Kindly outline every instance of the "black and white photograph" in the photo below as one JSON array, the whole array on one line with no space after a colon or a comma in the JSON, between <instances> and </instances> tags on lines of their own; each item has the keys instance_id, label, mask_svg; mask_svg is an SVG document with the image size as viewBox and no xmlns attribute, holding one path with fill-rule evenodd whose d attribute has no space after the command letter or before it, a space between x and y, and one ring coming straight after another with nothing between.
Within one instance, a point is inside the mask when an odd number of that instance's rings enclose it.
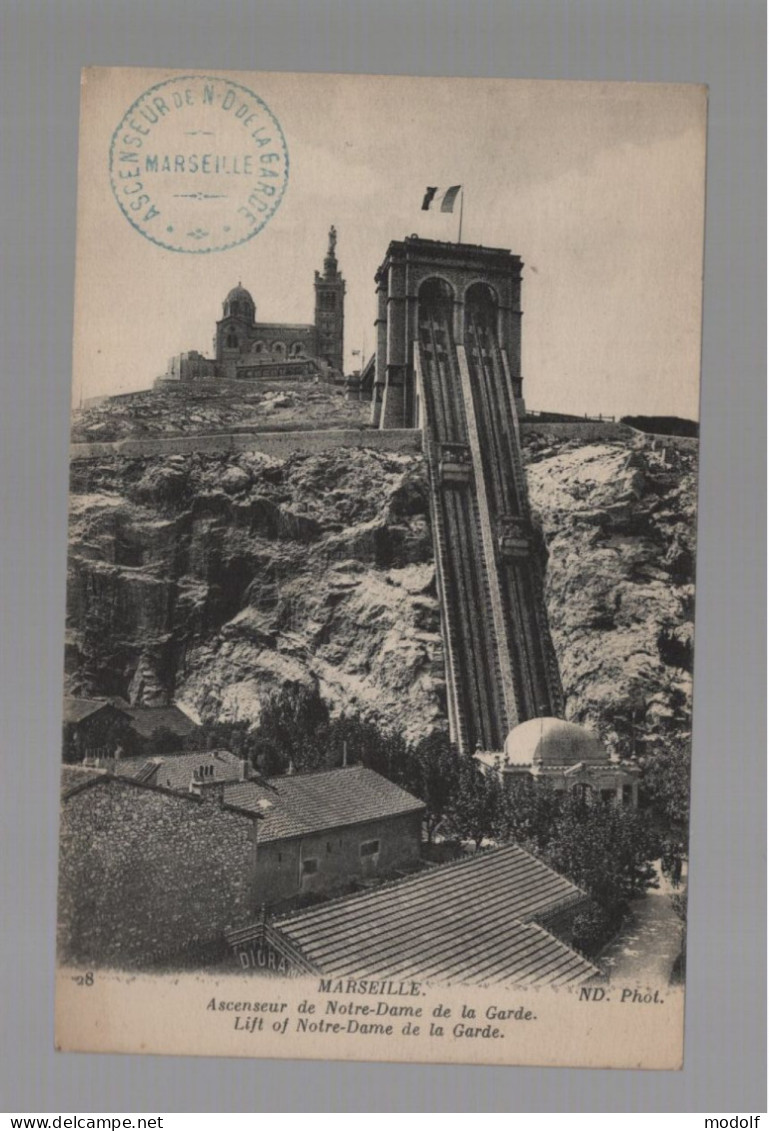
<instances>
[{"instance_id":1,"label":"black and white photograph","mask_svg":"<svg viewBox=\"0 0 769 1131\"><path fill-rule=\"evenodd\" d=\"M82 72L58 883L56 1044L64 1050L597 1067L681 1068L683 1048L692 725L705 163L706 88L694 85L152 70L99 67Z\"/></svg>"}]
</instances>

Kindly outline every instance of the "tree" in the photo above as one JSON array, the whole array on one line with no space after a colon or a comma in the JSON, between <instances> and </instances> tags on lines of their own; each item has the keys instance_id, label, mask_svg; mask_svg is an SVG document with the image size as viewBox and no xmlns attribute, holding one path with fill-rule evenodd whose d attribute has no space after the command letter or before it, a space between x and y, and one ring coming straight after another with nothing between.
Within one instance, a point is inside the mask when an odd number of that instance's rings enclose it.
<instances>
[{"instance_id":1,"label":"tree","mask_svg":"<svg viewBox=\"0 0 769 1131\"><path fill-rule=\"evenodd\" d=\"M226 721L208 722L185 738L184 743L185 751L226 749L241 757L250 757L253 741L250 731L250 724L246 719L236 721Z\"/></svg>"},{"instance_id":2,"label":"tree","mask_svg":"<svg viewBox=\"0 0 769 1131\"><path fill-rule=\"evenodd\" d=\"M499 776L495 773L484 774L473 757L465 755L459 761L455 795L449 810L448 825L460 839L473 841L477 850L485 839L493 837L498 826L503 789Z\"/></svg>"},{"instance_id":3,"label":"tree","mask_svg":"<svg viewBox=\"0 0 769 1131\"><path fill-rule=\"evenodd\" d=\"M688 739L665 734L656 750L643 759L642 797L650 817L660 829L662 838L661 855L663 870L677 885L680 879L683 863L688 854L691 758L691 747Z\"/></svg>"},{"instance_id":4,"label":"tree","mask_svg":"<svg viewBox=\"0 0 769 1131\"><path fill-rule=\"evenodd\" d=\"M643 792L647 803L655 815L666 828L683 830L688 829L690 796L691 749L689 739L677 739L672 736L665 736L658 749L643 759Z\"/></svg>"},{"instance_id":5,"label":"tree","mask_svg":"<svg viewBox=\"0 0 769 1131\"><path fill-rule=\"evenodd\" d=\"M603 801L571 795L564 799L553 827L552 839L544 854L549 864L584 889L609 915L619 915L631 900L657 884L653 861L659 856L660 839L643 815L632 809L619 806L614 801Z\"/></svg>"},{"instance_id":6,"label":"tree","mask_svg":"<svg viewBox=\"0 0 769 1131\"><path fill-rule=\"evenodd\" d=\"M515 841L535 852L543 852L552 841L553 829L561 807L559 795L546 780L534 780L527 773L508 782L500 797L495 830L496 836L503 841Z\"/></svg>"},{"instance_id":7,"label":"tree","mask_svg":"<svg viewBox=\"0 0 769 1131\"><path fill-rule=\"evenodd\" d=\"M424 802L427 806L425 821L428 842L431 842L437 828L450 812L459 786L459 753L444 731L436 731L422 740L414 747L405 769L404 779L400 784Z\"/></svg>"},{"instance_id":8,"label":"tree","mask_svg":"<svg viewBox=\"0 0 769 1131\"><path fill-rule=\"evenodd\" d=\"M681 932L680 950L674 962L672 980L680 982L685 981L686 967L687 930L688 898L687 891L672 895L671 904L682 925Z\"/></svg>"},{"instance_id":9,"label":"tree","mask_svg":"<svg viewBox=\"0 0 769 1131\"><path fill-rule=\"evenodd\" d=\"M308 770L320 768L326 764L326 750L319 740L319 732L329 724L329 711L317 688L308 689L303 686L289 685L270 697L262 710L259 724L253 736L252 760L261 771L267 773L285 773L291 763L296 770Z\"/></svg>"},{"instance_id":10,"label":"tree","mask_svg":"<svg viewBox=\"0 0 769 1131\"><path fill-rule=\"evenodd\" d=\"M171 753L177 753L183 749L183 738L169 727L159 726L154 729L144 744L144 752L149 756Z\"/></svg>"},{"instance_id":11,"label":"tree","mask_svg":"<svg viewBox=\"0 0 769 1131\"><path fill-rule=\"evenodd\" d=\"M362 764L394 782L403 785L408 776L408 765L411 755L411 747L400 733L383 728L375 721L356 714L350 715L343 714L337 719L331 721L320 737L326 748L332 765L341 765L345 757L349 764Z\"/></svg>"}]
</instances>

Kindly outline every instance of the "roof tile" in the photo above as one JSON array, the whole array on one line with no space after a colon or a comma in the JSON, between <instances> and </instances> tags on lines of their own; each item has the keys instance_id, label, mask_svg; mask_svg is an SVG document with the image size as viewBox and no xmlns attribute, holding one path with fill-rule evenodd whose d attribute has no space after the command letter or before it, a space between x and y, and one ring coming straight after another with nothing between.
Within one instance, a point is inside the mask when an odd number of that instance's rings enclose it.
<instances>
[{"instance_id":1,"label":"roof tile","mask_svg":"<svg viewBox=\"0 0 769 1131\"><path fill-rule=\"evenodd\" d=\"M304 836L343 826L378 820L424 809L423 802L375 772L361 765L313 773L281 776L261 781L244 782L229 786L225 791L225 804L261 814L257 838L263 842Z\"/></svg>"},{"instance_id":2,"label":"roof tile","mask_svg":"<svg viewBox=\"0 0 769 1131\"><path fill-rule=\"evenodd\" d=\"M197 724L177 706L172 705L165 707L131 707L121 708L124 714L130 718L133 729L143 737L149 738L159 729L169 730L178 736L185 737L198 729Z\"/></svg>"},{"instance_id":3,"label":"roof tile","mask_svg":"<svg viewBox=\"0 0 769 1131\"><path fill-rule=\"evenodd\" d=\"M272 926L291 941L319 971L339 976L394 977L462 984L568 984L597 976L599 969L536 922L537 918L586 898L583 891L516 844L475 854L446 866L435 867L368 892L338 899L275 921Z\"/></svg>"},{"instance_id":4,"label":"roof tile","mask_svg":"<svg viewBox=\"0 0 769 1131\"><path fill-rule=\"evenodd\" d=\"M106 707L111 705L107 699L89 699L65 696L63 718L65 723L77 723Z\"/></svg>"}]
</instances>

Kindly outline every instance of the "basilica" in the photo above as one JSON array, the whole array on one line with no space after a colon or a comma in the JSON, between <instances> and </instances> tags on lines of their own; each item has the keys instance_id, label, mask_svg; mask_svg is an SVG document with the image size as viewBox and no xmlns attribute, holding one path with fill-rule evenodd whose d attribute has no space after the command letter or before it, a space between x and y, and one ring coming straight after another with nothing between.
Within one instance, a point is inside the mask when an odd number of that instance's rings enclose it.
<instances>
[{"instance_id":1,"label":"basilica","mask_svg":"<svg viewBox=\"0 0 769 1131\"><path fill-rule=\"evenodd\" d=\"M225 297L221 319L217 322L213 345L213 358L205 357L196 351L185 352L170 359L167 370L156 382L156 387L205 382L224 382L291 377L319 377L333 379L343 374L344 344L344 308L345 282L339 270L336 255L337 230L332 225L322 273L315 271L315 323L274 323L257 321L256 305L249 291L239 282Z\"/></svg>"}]
</instances>

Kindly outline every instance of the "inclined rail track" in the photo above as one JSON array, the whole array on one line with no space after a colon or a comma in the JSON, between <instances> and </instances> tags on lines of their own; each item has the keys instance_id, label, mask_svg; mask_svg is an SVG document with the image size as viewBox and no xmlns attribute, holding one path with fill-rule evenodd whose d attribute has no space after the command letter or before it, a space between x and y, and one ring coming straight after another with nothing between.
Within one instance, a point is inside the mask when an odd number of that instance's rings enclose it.
<instances>
[{"instance_id":1,"label":"inclined rail track","mask_svg":"<svg viewBox=\"0 0 769 1131\"><path fill-rule=\"evenodd\" d=\"M510 727L530 717L562 714L562 692L544 607L540 558L534 545L522 460L516 431L513 393L496 335L494 308L470 304L465 318L465 350L473 404L465 404L450 305L437 298L419 301L418 347L423 386L426 444L430 474L438 567L445 593L444 623L448 692L453 708L457 741L463 749L500 749ZM507 649L513 674L514 706L505 700L499 649ZM488 507L487 528L493 531L493 547L483 543L479 493L476 478L481 475L485 486L483 505ZM472 459L467 412L473 412L478 434L476 457ZM512 522L518 549L505 550L503 532ZM491 594L493 584L503 609L495 624Z\"/></svg>"}]
</instances>

